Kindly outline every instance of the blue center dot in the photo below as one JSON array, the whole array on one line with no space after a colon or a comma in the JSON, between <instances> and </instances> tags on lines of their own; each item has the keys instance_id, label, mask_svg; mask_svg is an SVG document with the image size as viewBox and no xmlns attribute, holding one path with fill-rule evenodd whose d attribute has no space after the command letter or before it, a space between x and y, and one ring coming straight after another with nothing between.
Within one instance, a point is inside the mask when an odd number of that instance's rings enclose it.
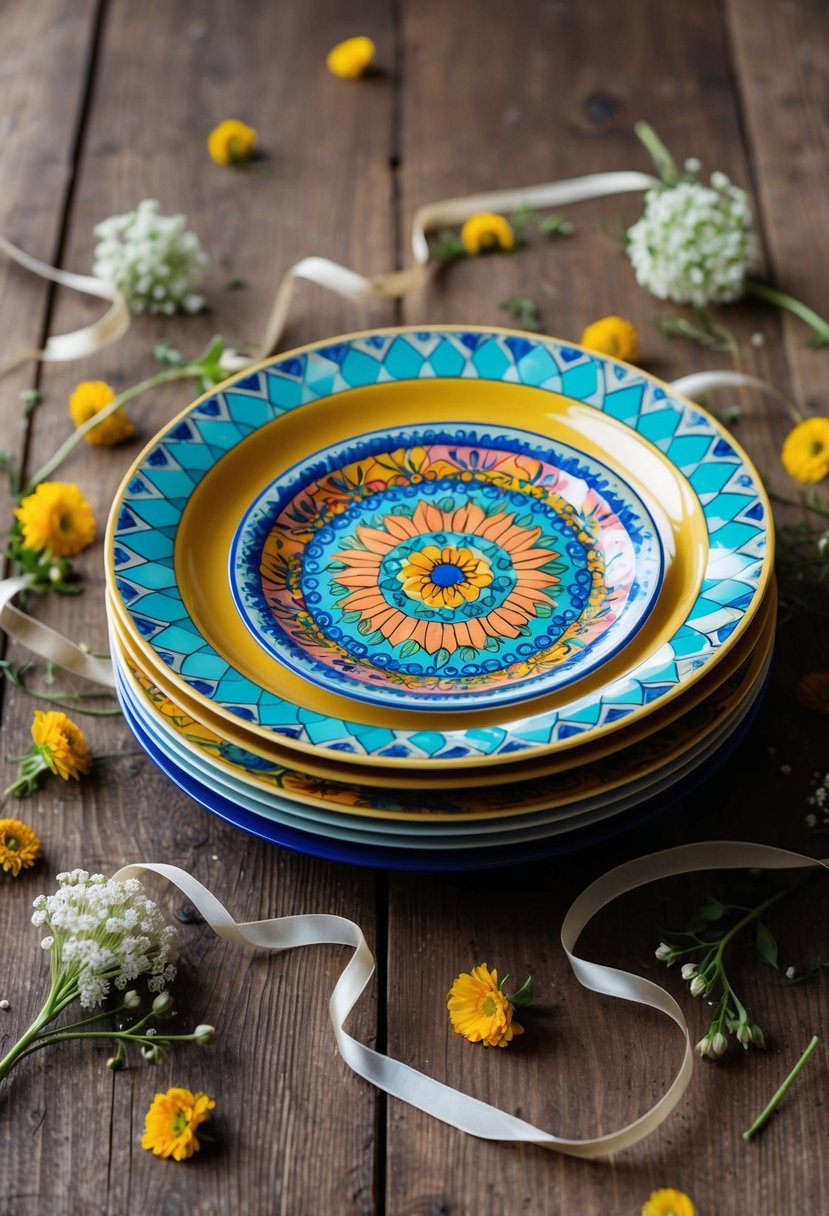
<instances>
[{"instance_id":1,"label":"blue center dot","mask_svg":"<svg viewBox=\"0 0 829 1216\"><path fill-rule=\"evenodd\" d=\"M441 563L432 568L430 575L430 579L437 587L450 587L459 583L465 581L465 576L459 567L452 563Z\"/></svg>"}]
</instances>

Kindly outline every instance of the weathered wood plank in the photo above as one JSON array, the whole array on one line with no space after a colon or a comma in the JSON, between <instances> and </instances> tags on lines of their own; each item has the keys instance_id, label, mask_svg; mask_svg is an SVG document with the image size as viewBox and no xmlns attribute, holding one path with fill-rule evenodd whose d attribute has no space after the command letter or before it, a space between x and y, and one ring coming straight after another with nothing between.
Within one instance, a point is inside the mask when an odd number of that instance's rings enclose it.
<instances>
[{"instance_id":1,"label":"weathered wood plank","mask_svg":"<svg viewBox=\"0 0 829 1216\"><path fill-rule=\"evenodd\" d=\"M329 76L323 60L343 21L335 3L297 5L165 4L147 5L114 2L108 9L64 257L66 267L84 269L92 263L92 224L154 195L165 213L184 211L213 259L206 284L210 310L203 316L172 321L141 317L121 344L92 361L44 373L45 400L35 431L29 470L36 468L68 430L65 399L80 378L103 378L122 388L153 371L152 346L163 336L193 354L218 330L233 342L258 341L279 276L304 252L325 253L368 270L385 270L393 257L388 185L390 77L378 75L356 86ZM375 1093L351 1074L336 1055L325 1002L347 955L334 948L275 958L228 949L199 926L183 926L182 1020L215 1022L220 1032L216 1047L175 1052L156 1072L140 1064L112 1078L103 1068L106 1050L68 1050L32 1060L10 1082L4 1142L6 1194L15 1195L14 1214L41 1212L368 1212L373 1210ZM246 838L200 810L143 760L103 761L79 790L49 786L21 809L43 837L47 860L41 875L15 888L15 926L4 976L14 1008L3 1025L11 1034L23 1023L37 946L24 907L51 872L80 864L109 871L131 858L160 858L182 865L208 883L241 920L302 911L336 912L355 919L374 937L375 878L367 872L292 856ZM143 1117L154 1091L177 1083L215 1095L218 1148L188 1169L160 1162L138 1147ZM137 403L134 413L142 436L121 450L79 450L59 475L77 481L93 503L102 526L114 488L143 441L192 396L182 385ZM299 342L394 319L389 305L359 310L310 288L299 294L288 340ZM81 559L86 593L77 600L35 605L70 635L106 647L100 543ZM268 172L222 170L208 160L205 140L213 124L229 115L243 118L258 128ZM9 752L24 749L33 702L10 697L4 740ZM96 721L87 728L94 753L132 752L124 725ZM387 3L364 4L362 18L388 63L392 44ZM83 299L61 292L53 323L56 330L79 324L94 312ZM369 996L353 1020L353 1032L370 1042L375 1032L375 997ZM169 915L182 901L174 892L159 887L160 902ZM230 291L226 283L237 276L246 286Z\"/></svg>"},{"instance_id":2,"label":"weathered wood plank","mask_svg":"<svg viewBox=\"0 0 829 1216\"><path fill-rule=\"evenodd\" d=\"M829 29L825 5L807 0L792 4L763 0L755 5L742 0L727 0L726 9L750 155L763 217L770 269L774 283L812 306L825 317L829 313L826 262L829 251L829 133L826 120L826 80L829 69ZM826 350L815 353L806 348L808 331L800 321L786 313L784 324L784 341L795 396L811 413L826 414L829 398Z\"/></svg>"},{"instance_id":3,"label":"weathered wood plank","mask_svg":"<svg viewBox=\"0 0 829 1216\"><path fill-rule=\"evenodd\" d=\"M685 839L716 836L776 840L809 848L803 825L809 774L820 753L816 721L794 706L790 653L761 720L721 781L672 814L607 847L543 866L453 880L393 878L389 914L389 1047L393 1054L561 1135L585 1136L611 1130L643 1112L666 1087L678 1062L678 1043L666 1024L631 1008L587 996L572 979L558 948L558 926L569 901L590 879L624 858ZM508 18L493 5L404 5L404 36L401 189L405 216L432 198L610 169L648 167L631 127L638 118L649 119L678 158L693 155L750 187L724 24L715 2L669 9L646 1L633 4L610 31L605 5L513 5ZM766 1214L806 1209L817 1200L827 1141L810 1104L825 1093L825 1078L813 1072L810 1095L801 1094L763 1145L763 1168L739 1135L824 1019L816 989L791 990L752 971L743 978L756 1016L770 1032L768 1057L733 1054L724 1067L700 1068L686 1103L654 1138L612 1163L590 1164L471 1140L392 1102L389 1109L388 1210L397 1213L499 1211L637 1211L652 1187L678 1185L695 1196L700 1212L723 1205L723 1187L749 1209ZM639 215L639 202L625 198L571 209L579 235L507 256L473 259L451 265L419 299L404 306L404 318L506 324L497 301L524 294L538 302L545 331L574 339L591 319L614 311L632 319L643 337L643 364L666 380L697 368L722 366L725 357L661 338L650 328L653 317L674 310L638 289L626 260L594 229L598 221ZM466 1044L447 1027L444 994L457 973L485 960L521 982L530 968L538 979L540 1009L524 1016L529 1033L503 1053ZM584 954L663 979L652 955L670 898L676 901L669 924L684 921L694 885L678 883L632 897L603 917L584 943ZM788 384L778 319L748 303L719 314L738 339L743 369ZM782 410L746 397L738 435L764 469L773 465L786 424ZM793 959L815 951L808 906L780 917ZM798 1142L819 1145L807 1169L782 1146ZM706 1014L688 1000L688 1019L703 1032ZM795 818L783 823L776 809L784 797ZM767 338L759 352L748 340L757 329Z\"/></svg>"},{"instance_id":4,"label":"weathered wood plank","mask_svg":"<svg viewBox=\"0 0 829 1216\"><path fill-rule=\"evenodd\" d=\"M0 232L25 251L48 262L54 257L60 235L67 186L72 167L72 144L84 92L89 48L93 33L97 4L92 0L68 6L58 0L33 7L22 2L5 3L2 14L2 62L0 66L0 146L2 150L3 175L0 196ZM20 351L41 346L50 287L0 255L0 366ZM37 369L33 363L22 363L0 381L0 415L4 421L0 448L19 462L25 441L20 392L36 383ZM0 480L0 509L6 519L11 506L5 475Z\"/></svg>"}]
</instances>

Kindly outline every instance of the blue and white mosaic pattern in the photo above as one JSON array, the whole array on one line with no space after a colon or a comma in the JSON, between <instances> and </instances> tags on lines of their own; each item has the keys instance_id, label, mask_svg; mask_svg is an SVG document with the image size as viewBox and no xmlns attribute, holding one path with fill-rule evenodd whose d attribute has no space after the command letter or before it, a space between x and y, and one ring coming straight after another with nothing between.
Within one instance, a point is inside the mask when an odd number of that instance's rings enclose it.
<instances>
[{"instance_id":1,"label":"blue and white mosaic pattern","mask_svg":"<svg viewBox=\"0 0 829 1216\"><path fill-rule=\"evenodd\" d=\"M770 568L769 517L759 478L715 421L640 372L562 343L509 333L465 330L385 331L318 346L274 361L266 368L244 375L191 409L155 441L116 498L113 555L116 594L134 628L186 690L213 708L302 747L382 761L453 762L551 750L560 742L616 724L643 707L657 704L711 665L735 631L742 631L761 601ZM478 379L528 385L588 404L633 429L650 442L685 476L699 498L708 528L709 554L700 592L684 623L667 643L628 674L558 710L532 714L494 726L464 730L394 730L333 718L295 705L258 686L210 646L188 614L177 586L173 554L178 525L193 489L222 456L263 425L310 402L358 387L419 378Z\"/></svg>"}]
</instances>

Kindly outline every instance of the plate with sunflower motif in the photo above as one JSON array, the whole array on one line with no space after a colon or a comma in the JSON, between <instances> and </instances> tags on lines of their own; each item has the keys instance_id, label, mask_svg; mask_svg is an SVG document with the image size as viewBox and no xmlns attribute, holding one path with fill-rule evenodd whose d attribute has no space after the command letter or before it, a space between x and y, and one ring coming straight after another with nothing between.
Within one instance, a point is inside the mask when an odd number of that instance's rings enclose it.
<instances>
[{"instance_id":1,"label":"plate with sunflower motif","mask_svg":"<svg viewBox=\"0 0 829 1216\"><path fill-rule=\"evenodd\" d=\"M480 791L449 791L411 794L395 790L380 791L312 778L301 772L271 764L205 730L136 669L113 634L112 651L123 695L142 724L172 756L186 761L229 792L313 818L323 812L322 822L352 821L376 828L385 820L384 831L449 832L460 829L473 832L495 831L506 818L510 827L538 822L537 811L555 817L578 813L643 791L692 758L693 754L715 740L759 688L770 660L775 618L770 614L749 655L712 695L668 725L603 760L553 778L514 781L510 786Z\"/></svg>"},{"instance_id":2,"label":"plate with sunflower motif","mask_svg":"<svg viewBox=\"0 0 829 1216\"><path fill-rule=\"evenodd\" d=\"M718 422L647 374L568 344L497 329L382 330L310 346L269 361L195 402L145 449L122 484L110 517L107 550L109 588L141 654L193 698L229 723L242 723L248 736L347 763L390 768L511 764L586 742L651 713L701 679L740 638L762 602L772 565L768 504L757 473ZM388 709L323 690L264 652L238 614L227 575L230 548L246 510L276 477L312 453L382 428L390 417L400 426L466 424L490 432L509 424L600 461L637 494L657 528L664 553L662 583L649 615L619 652L581 679L521 704L447 714ZM225 548L220 571L216 565L216 543Z\"/></svg>"},{"instance_id":3,"label":"plate with sunflower motif","mask_svg":"<svg viewBox=\"0 0 829 1216\"><path fill-rule=\"evenodd\" d=\"M431 712L516 703L577 681L629 642L651 611L662 583L662 550L657 527L637 493L606 466L564 445L507 427L492 431L457 424L379 431L314 453L270 484L244 514L230 549L230 581L239 612L257 642L288 667L311 681L358 700Z\"/></svg>"}]
</instances>

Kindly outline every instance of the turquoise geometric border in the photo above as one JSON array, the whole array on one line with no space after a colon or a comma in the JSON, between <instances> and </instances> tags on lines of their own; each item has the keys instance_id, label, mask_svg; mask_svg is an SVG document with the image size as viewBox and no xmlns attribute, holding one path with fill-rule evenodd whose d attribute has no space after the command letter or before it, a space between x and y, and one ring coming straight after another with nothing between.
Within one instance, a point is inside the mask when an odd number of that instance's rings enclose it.
<instances>
[{"instance_id":1,"label":"turquoise geometric border","mask_svg":"<svg viewBox=\"0 0 829 1216\"><path fill-rule=\"evenodd\" d=\"M759 478L717 423L641 372L560 342L495 331L461 330L384 331L317 345L243 376L192 408L157 437L115 497L112 551L116 594L136 631L187 690L210 705L283 738L327 752L343 752L372 759L456 761L547 749L557 742L622 720L643 705L655 704L707 666L760 603L770 561L769 520ZM308 403L358 387L420 378L477 379L517 383L553 392L592 406L630 427L658 448L689 482L701 502L709 537L708 563L697 600L675 636L629 674L557 710L526 716L500 726L462 730L392 730L333 718L299 707L259 687L212 649L191 619L177 587L173 556L178 523L196 484L225 454L261 426Z\"/></svg>"}]
</instances>

